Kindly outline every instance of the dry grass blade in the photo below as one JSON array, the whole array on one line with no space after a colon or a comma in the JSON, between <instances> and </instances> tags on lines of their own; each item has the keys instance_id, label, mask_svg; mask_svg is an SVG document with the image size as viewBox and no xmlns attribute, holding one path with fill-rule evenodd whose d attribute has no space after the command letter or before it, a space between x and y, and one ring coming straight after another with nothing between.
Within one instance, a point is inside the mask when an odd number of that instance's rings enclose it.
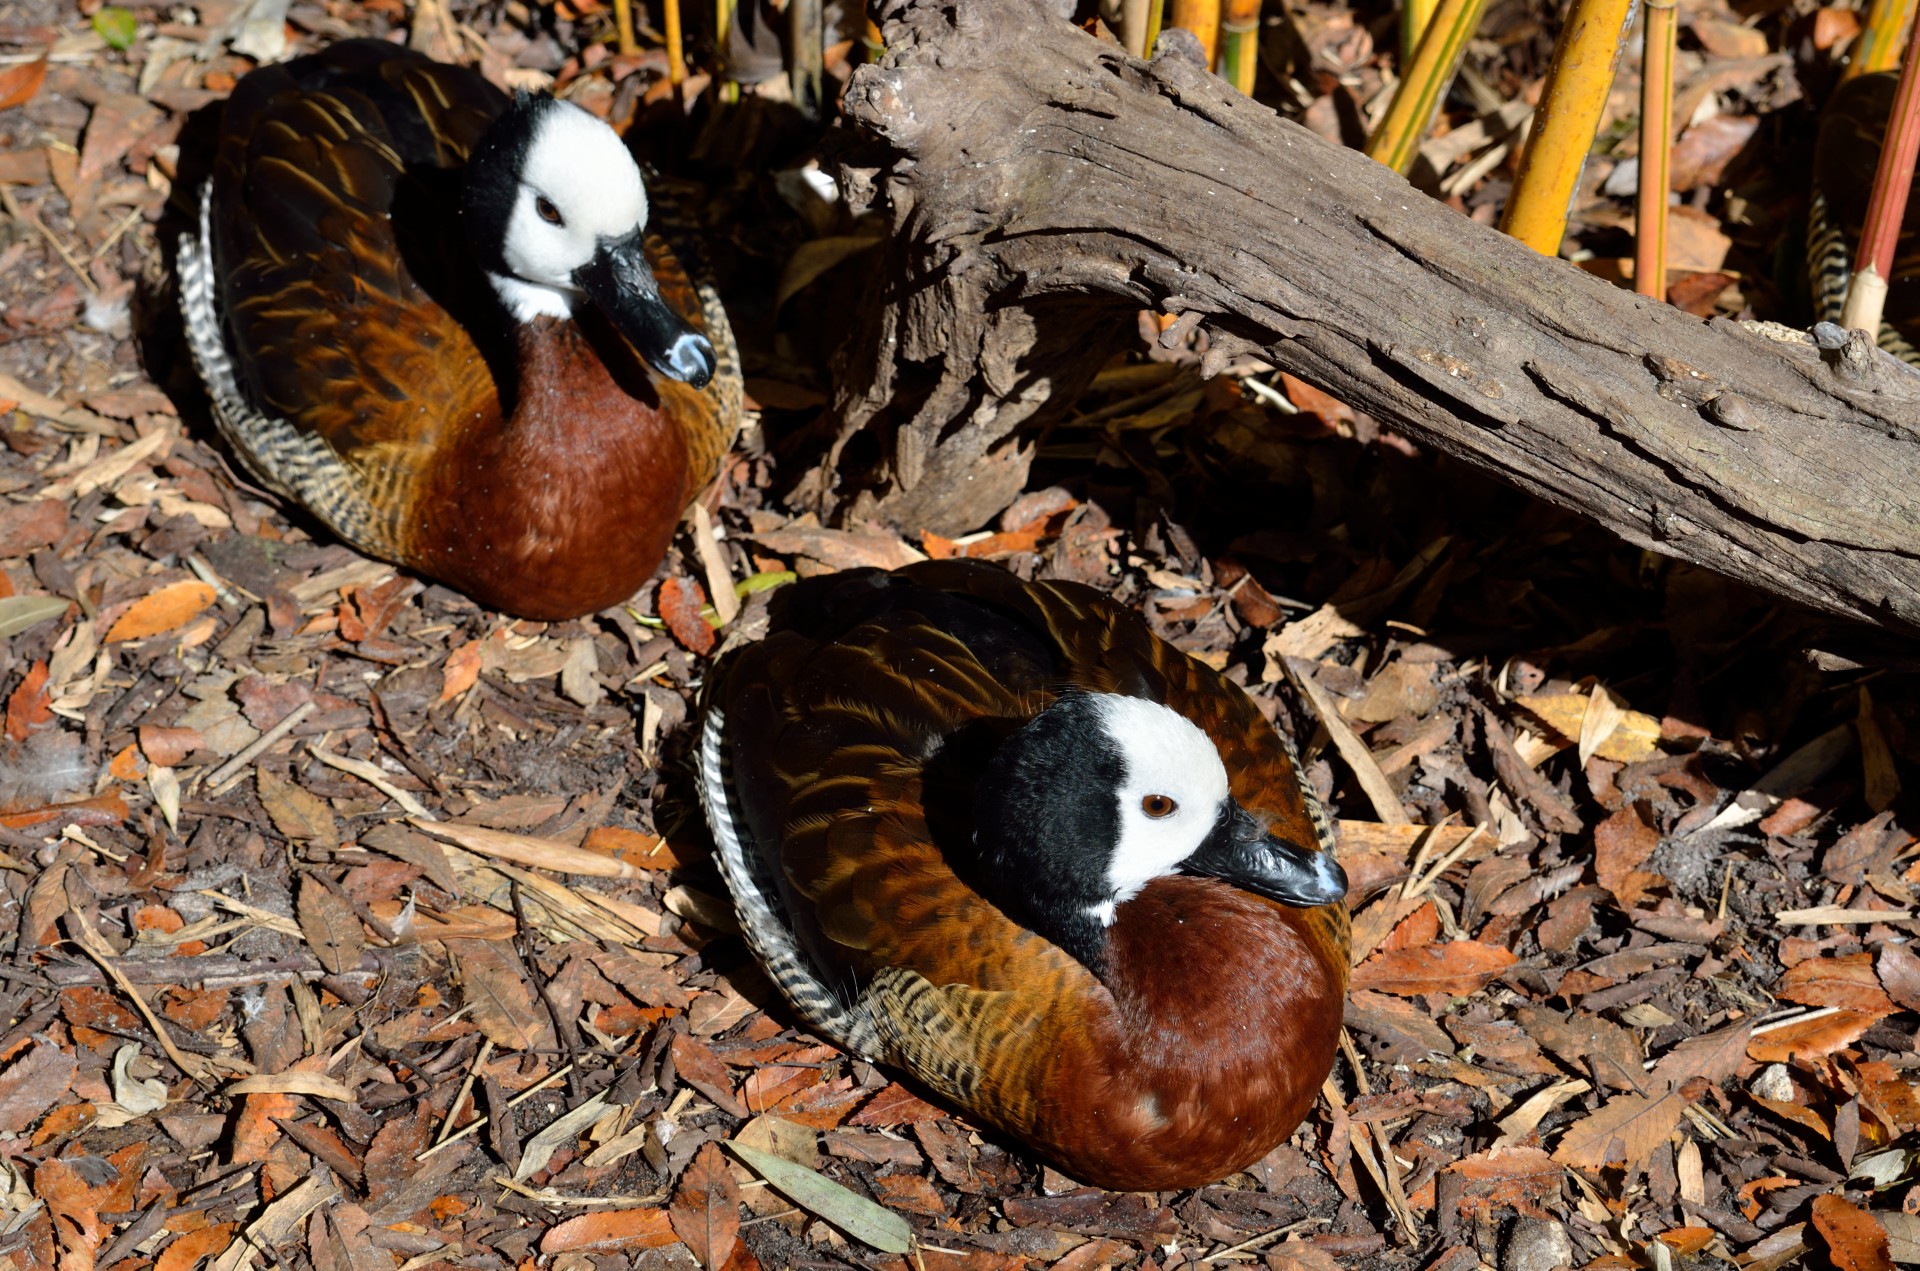
<instances>
[{"instance_id":1,"label":"dry grass blade","mask_svg":"<svg viewBox=\"0 0 1920 1271\"><path fill-rule=\"evenodd\" d=\"M554 841L477 826L427 820L416 817L410 821L423 830L482 856L555 872L616 879L646 879L653 872L633 866L602 853L590 851Z\"/></svg>"},{"instance_id":2,"label":"dry grass blade","mask_svg":"<svg viewBox=\"0 0 1920 1271\"><path fill-rule=\"evenodd\" d=\"M1381 771L1371 752L1339 713L1332 700L1315 680L1308 664L1302 659L1288 658L1283 662L1289 678L1308 700L1373 806L1380 821L1392 825L1408 824L1410 820L1391 783Z\"/></svg>"},{"instance_id":3,"label":"dry grass blade","mask_svg":"<svg viewBox=\"0 0 1920 1271\"><path fill-rule=\"evenodd\" d=\"M1566 16L1516 182L1502 217L1501 230L1545 255L1556 255L1565 231L1569 204L1604 110L1632 10L1631 0L1575 0Z\"/></svg>"}]
</instances>

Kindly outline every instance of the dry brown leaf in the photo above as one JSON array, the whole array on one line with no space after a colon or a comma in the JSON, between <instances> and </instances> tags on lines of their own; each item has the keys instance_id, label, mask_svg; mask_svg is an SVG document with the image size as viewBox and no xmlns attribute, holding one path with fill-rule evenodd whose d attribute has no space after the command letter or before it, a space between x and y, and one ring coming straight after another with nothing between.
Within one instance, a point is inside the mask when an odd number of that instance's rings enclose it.
<instances>
[{"instance_id":1,"label":"dry brown leaf","mask_svg":"<svg viewBox=\"0 0 1920 1271\"><path fill-rule=\"evenodd\" d=\"M644 879L650 875L647 870L626 863L604 852L590 850L557 841L455 822L435 822L412 818L412 823L422 830L446 839L468 850L484 856L557 872L618 879Z\"/></svg>"},{"instance_id":2,"label":"dry brown leaf","mask_svg":"<svg viewBox=\"0 0 1920 1271\"><path fill-rule=\"evenodd\" d=\"M1462 1206L1462 1214L1472 1210L1517 1209L1524 1213L1541 1214L1541 1206L1558 1200L1564 1181L1564 1169L1544 1152L1538 1148L1521 1147L1477 1153L1445 1166L1446 1172L1460 1175L1466 1183Z\"/></svg>"},{"instance_id":3,"label":"dry brown leaf","mask_svg":"<svg viewBox=\"0 0 1920 1271\"><path fill-rule=\"evenodd\" d=\"M23 1132L63 1100L77 1073L77 1059L53 1042L41 1039L0 1073L0 1132L16 1134Z\"/></svg>"},{"instance_id":4,"label":"dry brown leaf","mask_svg":"<svg viewBox=\"0 0 1920 1271\"><path fill-rule=\"evenodd\" d=\"M1825 1194L1814 1198L1811 1209L1812 1222L1815 1228L1826 1241L1837 1271L1894 1271L1888 1234L1885 1228L1873 1214L1851 1204L1839 1195Z\"/></svg>"},{"instance_id":5,"label":"dry brown leaf","mask_svg":"<svg viewBox=\"0 0 1920 1271\"><path fill-rule=\"evenodd\" d=\"M1838 1007L1845 1010L1886 1016L1898 1009L1881 984L1875 972L1873 954L1862 952L1848 955L1809 958L1788 969L1772 990L1776 997L1805 1005Z\"/></svg>"},{"instance_id":6,"label":"dry brown leaf","mask_svg":"<svg viewBox=\"0 0 1920 1271\"><path fill-rule=\"evenodd\" d=\"M330 849L338 848L340 841L338 827L330 808L319 798L264 767L257 770L257 792L261 803L277 830L287 839L308 842Z\"/></svg>"},{"instance_id":7,"label":"dry brown leaf","mask_svg":"<svg viewBox=\"0 0 1920 1271\"><path fill-rule=\"evenodd\" d=\"M679 1239L672 1228L667 1211L656 1208L637 1208L585 1214L560 1223L548 1229L541 1241L541 1252L548 1254L571 1252L601 1253L659 1248L676 1243Z\"/></svg>"},{"instance_id":8,"label":"dry brown leaf","mask_svg":"<svg viewBox=\"0 0 1920 1271\"><path fill-rule=\"evenodd\" d=\"M1657 1146L1669 1138L1691 1100L1677 1089L1657 1096L1622 1094L1607 1101L1600 1109L1567 1128L1553 1154L1553 1159L1565 1165L1596 1171L1611 1163L1624 1162L1630 1170L1640 1168Z\"/></svg>"},{"instance_id":9,"label":"dry brown leaf","mask_svg":"<svg viewBox=\"0 0 1920 1271\"><path fill-rule=\"evenodd\" d=\"M1578 1011L1565 1014L1543 1007L1521 1007L1516 1018L1527 1033L1576 1072L1592 1070L1607 1089L1643 1093L1649 1088L1640 1048L1630 1031L1590 1012Z\"/></svg>"},{"instance_id":10,"label":"dry brown leaf","mask_svg":"<svg viewBox=\"0 0 1920 1271\"><path fill-rule=\"evenodd\" d=\"M367 1150L362 1164L368 1192L368 1204L378 1205L392 1194L401 1191L421 1170L415 1158L428 1144L433 1126L431 1109L421 1102L414 1111L393 1116L381 1126Z\"/></svg>"},{"instance_id":11,"label":"dry brown leaf","mask_svg":"<svg viewBox=\"0 0 1920 1271\"><path fill-rule=\"evenodd\" d=\"M296 917L303 936L325 969L334 974L342 974L357 967L365 946L360 920L348 903L318 879L310 875L301 880L296 907Z\"/></svg>"},{"instance_id":12,"label":"dry brown leaf","mask_svg":"<svg viewBox=\"0 0 1920 1271\"><path fill-rule=\"evenodd\" d=\"M688 1035L676 1033L669 1047L677 1076L726 1111L737 1117L745 1118L751 1115L750 1109L737 1096L725 1066L706 1045Z\"/></svg>"},{"instance_id":13,"label":"dry brown leaf","mask_svg":"<svg viewBox=\"0 0 1920 1271\"><path fill-rule=\"evenodd\" d=\"M501 942L474 940L448 940L444 943L459 967L465 1002L482 1033L504 1050L527 1050L553 1044L550 1023L519 963Z\"/></svg>"},{"instance_id":14,"label":"dry brown leaf","mask_svg":"<svg viewBox=\"0 0 1920 1271\"><path fill-rule=\"evenodd\" d=\"M682 1176L670 1210L670 1225L704 1268L715 1271L726 1266L738 1236L740 1195L727 1159L718 1143L710 1141L702 1146Z\"/></svg>"},{"instance_id":15,"label":"dry brown leaf","mask_svg":"<svg viewBox=\"0 0 1920 1271\"><path fill-rule=\"evenodd\" d=\"M1689 1038L1673 1046L1658 1062L1651 1075L1654 1084L1671 1088L1697 1078L1720 1085L1730 1079L1743 1067L1752 1033L1751 1022L1742 1021L1704 1035Z\"/></svg>"},{"instance_id":16,"label":"dry brown leaf","mask_svg":"<svg viewBox=\"0 0 1920 1271\"><path fill-rule=\"evenodd\" d=\"M1518 960L1508 949L1469 940L1461 940L1427 947L1375 954L1353 971L1352 987L1405 996L1429 993L1461 995L1478 991Z\"/></svg>"},{"instance_id":17,"label":"dry brown leaf","mask_svg":"<svg viewBox=\"0 0 1920 1271\"><path fill-rule=\"evenodd\" d=\"M117 619L105 637L107 643L135 641L177 629L210 607L217 596L212 586L197 580L185 580L162 587L137 601Z\"/></svg>"},{"instance_id":18,"label":"dry brown leaf","mask_svg":"<svg viewBox=\"0 0 1920 1271\"><path fill-rule=\"evenodd\" d=\"M1627 805L1594 827L1594 868L1596 880L1614 894L1624 908L1633 909L1649 889L1662 881L1660 875L1638 869L1660 844L1660 834L1642 818L1635 806Z\"/></svg>"}]
</instances>

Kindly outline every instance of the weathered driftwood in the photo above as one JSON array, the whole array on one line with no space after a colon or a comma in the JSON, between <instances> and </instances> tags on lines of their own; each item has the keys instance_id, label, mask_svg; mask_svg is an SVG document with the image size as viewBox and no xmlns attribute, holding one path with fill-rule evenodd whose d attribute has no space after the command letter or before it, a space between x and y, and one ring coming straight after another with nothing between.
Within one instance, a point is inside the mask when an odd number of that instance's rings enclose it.
<instances>
[{"instance_id":1,"label":"weathered driftwood","mask_svg":"<svg viewBox=\"0 0 1920 1271\"><path fill-rule=\"evenodd\" d=\"M1831 349L1654 304L1462 218L1359 154L1331 146L1180 59L1140 63L1026 0L893 0L886 13L887 57L855 74L846 110L869 142L849 181L854 196L885 207L894 225L884 295L867 310L868 331L842 370L843 441L883 414L894 421L887 486L855 507L910 529L970 529L1013 497L1027 465L1016 431L1078 385L1144 305L1206 324L1215 363L1252 351L1410 435L1589 516L1627 539L1835 613L1911 632L1920 623L1920 377L1854 339Z\"/></svg>"}]
</instances>

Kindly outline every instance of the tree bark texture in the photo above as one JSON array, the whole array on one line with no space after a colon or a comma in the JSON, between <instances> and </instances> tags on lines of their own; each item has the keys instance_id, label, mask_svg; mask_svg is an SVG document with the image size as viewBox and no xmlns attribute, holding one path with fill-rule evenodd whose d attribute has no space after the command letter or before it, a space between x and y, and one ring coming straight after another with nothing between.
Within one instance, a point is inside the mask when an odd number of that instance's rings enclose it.
<instances>
[{"instance_id":1,"label":"tree bark texture","mask_svg":"<svg viewBox=\"0 0 1920 1271\"><path fill-rule=\"evenodd\" d=\"M853 202L884 207L893 224L883 292L864 314L868 329L843 368L841 444L882 419L892 423L886 482L850 510L948 534L975 527L1018 493L1028 462L1016 429L1064 406L1146 306L1209 330L1209 371L1252 352L1413 437L1591 517L1626 539L1827 611L1910 633L1920 626L1920 375L1832 327L1823 342L1776 327L1697 318L1623 290L1461 217L1362 155L1327 143L1177 57L1142 63L1027 0L892 0L885 13L886 57L854 74L845 109L866 140L846 174Z\"/></svg>"}]
</instances>

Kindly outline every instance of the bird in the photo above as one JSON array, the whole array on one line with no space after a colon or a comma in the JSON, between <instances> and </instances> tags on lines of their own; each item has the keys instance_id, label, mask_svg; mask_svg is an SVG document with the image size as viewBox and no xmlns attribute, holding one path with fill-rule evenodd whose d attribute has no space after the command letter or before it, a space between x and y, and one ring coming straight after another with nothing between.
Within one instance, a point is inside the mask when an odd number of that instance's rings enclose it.
<instances>
[{"instance_id":1,"label":"bird","mask_svg":"<svg viewBox=\"0 0 1920 1271\"><path fill-rule=\"evenodd\" d=\"M564 620L625 601L657 570L684 509L716 476L740 423L742 388L733 336L714 289L694 279L650 224L643 174L618 133L581 107L544 94L504 94L478 74L378 40L351 40L245 75L223 107L195 227L179 237L177 276L187 343L223 438L263 486L300 505L354 548L451 586L483 605L529 619Z\"/></svg>"},{"instance_id":2,"label":"bird","mask_svg":"<svg viewBox=\"0 0 1920 1271\"><path fill-rule=\"evenodd\" d=\"M803 1022L849 1054L893 1066L954 1107L1029 1147L1078 1182L1114 1190L1159 1190L1211 1183L1259 1160L1293 1132L1328 1076L1340 1031L1349 965L1345 875L1333 857L1331 824L1301 773L1293 747L1235 684L1153 635L1137 614L1078 582L1021 580L984 562L957 559L839 573L790 584L773 593L764 638L727 649L710 677L694 763L718 861L748 946Z\"/></svg>"}]
</instances>

